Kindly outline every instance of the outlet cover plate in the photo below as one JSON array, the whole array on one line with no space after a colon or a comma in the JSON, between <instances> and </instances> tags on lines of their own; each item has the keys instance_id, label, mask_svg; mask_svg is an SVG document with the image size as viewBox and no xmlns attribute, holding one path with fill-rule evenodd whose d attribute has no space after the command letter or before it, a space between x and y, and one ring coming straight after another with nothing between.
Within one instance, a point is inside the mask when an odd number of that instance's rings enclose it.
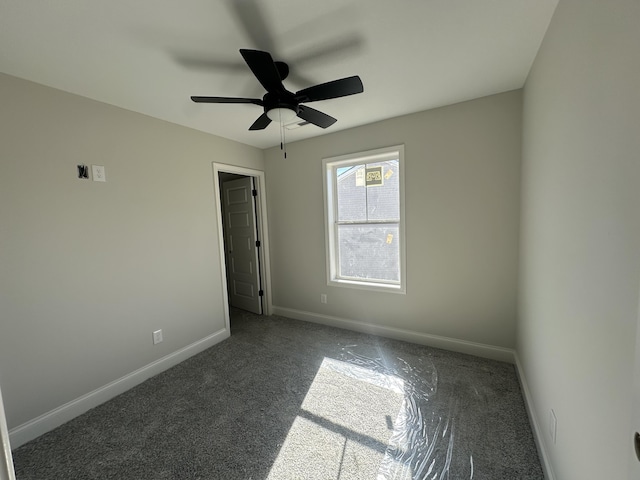
<instances>
[{"instance_id":1,"label":"outlet cover plate","mask_svg":"<svg viewBox=\"0 0 640 480\"><path fill-rule=\"evenodd\" d=\"M92 165L92 178L94 182L106 182L106 176L105 167L100 165Z\"/></svg>"}]
</instances>

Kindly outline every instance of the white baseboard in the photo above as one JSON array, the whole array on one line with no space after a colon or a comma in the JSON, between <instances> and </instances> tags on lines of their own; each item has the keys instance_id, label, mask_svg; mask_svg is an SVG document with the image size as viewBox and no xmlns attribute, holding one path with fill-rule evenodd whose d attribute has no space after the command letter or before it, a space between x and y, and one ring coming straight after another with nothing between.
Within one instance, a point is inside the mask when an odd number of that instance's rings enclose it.
<instances>
[{"instance_id":1,"label":"white baseboard","mask_svg":"<svg viewBox=\"0 0 640 480\"><path fill-rule=\"evenodd\" d=\"M223 329L159 359L137 370L50 411L23 424L10 430L9 434L11 447L16 448L65 423L93 408L132 388L150 378L170 368L220 342L228 338L230 334L229 329Z\"/></svg>"},{"instance_id":2,"label":"white baseboard","mask_svg":"<svg viewBox=\"0 0 640 480\"><path fill-rule=\"evenodd\" d=\"M545 431L541 426L536 414L531 393L529 389L523 369L516 351L515 351L515 364L530 422L532 426L534 438L538 451L541 460L542 466L546 480L555 480L555 475L553 471L547 451L545 436Z\"/></svg>"},{"instance_id":3,"label":"white baseboard","mask_svg":"<svg viewBox=\"0 0 640 480\"><path fill-rule=\"evenodd\" d=\"M283 307L273 306L273 314L295 319L337 327L381 336L442 349L463 353L514 364L515 359L515 351L511 349L440 336L373 324L320 314L292 309Z\"/></svg>"}]
</instances>

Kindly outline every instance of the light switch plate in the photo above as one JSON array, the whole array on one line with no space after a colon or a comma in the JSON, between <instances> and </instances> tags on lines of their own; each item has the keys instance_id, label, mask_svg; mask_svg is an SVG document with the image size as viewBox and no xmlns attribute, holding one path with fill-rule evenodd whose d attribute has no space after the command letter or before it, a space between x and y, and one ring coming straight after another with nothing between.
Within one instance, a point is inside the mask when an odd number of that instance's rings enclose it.
<instances>
[{"instance_id":1,"label":"light switch plate","mask_svg":"<svg viewBox=\"0 0 640 480\"><path fill-rule=\"evenodd\" d=\"M92 165L92 177L93 181L100 182L106 182L106 176L105 167L100 165Z\"/></svg>"}]
</instances>

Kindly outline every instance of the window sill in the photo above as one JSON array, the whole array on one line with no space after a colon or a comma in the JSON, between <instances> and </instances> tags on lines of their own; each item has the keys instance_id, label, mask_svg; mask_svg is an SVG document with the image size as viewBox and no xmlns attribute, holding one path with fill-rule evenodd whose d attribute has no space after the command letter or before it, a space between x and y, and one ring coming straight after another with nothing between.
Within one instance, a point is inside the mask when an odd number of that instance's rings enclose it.
<instances>
[{"instance_id":1,"label":"window sill","mask_svg":"<svg viewBox=\"0 0 640 480\"><path fill-rule=\"evenodd\" d=\"M382 292L398 294L406 294L406 288L401 285L386 284L362 281L339 279L333 279L328 281L328 286L338 287L342 287L373 291L378 292Z\"/></svg>"}]
</instances>

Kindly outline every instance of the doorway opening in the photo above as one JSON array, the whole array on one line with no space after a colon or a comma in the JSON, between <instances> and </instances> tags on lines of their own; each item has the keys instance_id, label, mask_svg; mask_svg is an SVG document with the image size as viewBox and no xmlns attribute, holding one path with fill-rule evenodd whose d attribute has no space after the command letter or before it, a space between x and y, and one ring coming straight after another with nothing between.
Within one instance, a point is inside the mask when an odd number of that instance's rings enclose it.
<instances>
[{"instance_id":1,"label":"doorway opening","mask_svg":"<svg viewBox=\"0 0 640 480\"><path fill-rule=\"evenodd\" d=\"M220 262L224 266L222 280L226 302L225 309L227 328L229 328L229 308L237 308L258 314L271 315L271 295L267 221L264 172L225 164L213 163L218 230L220 241Z\"/></svg>"}]
</instances>

